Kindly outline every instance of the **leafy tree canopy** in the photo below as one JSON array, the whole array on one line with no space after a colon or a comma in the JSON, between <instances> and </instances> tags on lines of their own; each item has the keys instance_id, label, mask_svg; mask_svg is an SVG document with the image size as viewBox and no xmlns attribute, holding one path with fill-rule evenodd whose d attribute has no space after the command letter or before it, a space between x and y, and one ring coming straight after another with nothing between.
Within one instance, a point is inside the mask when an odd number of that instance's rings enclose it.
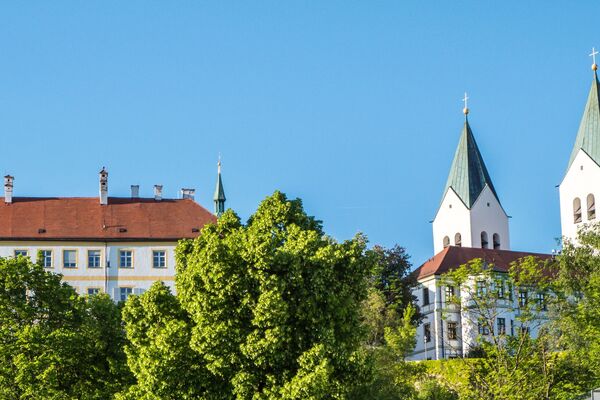
<instances>
[{"instance_id":1,"label":"leafy tree canopy","mask_svg":"<svg viewBox=\"0 0 600 400\"><path fill-rule=\"evenodd\" d=\"M360 305L366 296L368 275L372 270L373 259L366 250L366 239L361 235L340 244L324 234L321 223L305 213L300 200L290 200L282 193L277 192L263 201L245 225L241 223L239 217L229 210L220 217L217 224L206 226L195 240L182 242L177 249L176 297L159 285L125 306L126 333L131 342L127 352L137 383L126 396L150 399L160 398L255 399L309 399L342 398L353 386L369 378L361 346L364 335L361 323ZM173 378L177 383L155 382L157 373ZM169 360L181 360L177 365L169 365Z\"/></svg>"}]
</instances>

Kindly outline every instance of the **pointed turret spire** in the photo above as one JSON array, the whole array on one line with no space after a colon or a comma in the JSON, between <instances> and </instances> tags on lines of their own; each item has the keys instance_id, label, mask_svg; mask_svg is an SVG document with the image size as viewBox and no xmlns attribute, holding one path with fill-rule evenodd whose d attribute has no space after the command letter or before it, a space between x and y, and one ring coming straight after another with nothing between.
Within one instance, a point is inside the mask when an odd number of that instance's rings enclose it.
<instances>
[{"instance_id":1,"label":"pointed turret spire","mask_svg":"<svg viewBox=\"0 0 600 400\"><path fill-rule=\"evenodd\" d=\"M499 200L484 162L470 127L467 115L469 111L466 105L466 101L468 98L465 93L464 101L465 105L463 112L465 115L465 120L458 146L456 150L444 192L445 194L451 187L467 207L471 208L487 184L495 197Z\"/></svg>"},{"instance_id":2,"label":"pointed turret spire","mask_svg":"<svg viewBox=\"0 0 600 400\"><path fill-rule=\"evenodd\" d=\"M215 215L220 216L224 213L225 209L225 203L226 199L223 187L221 175L221 157L219 156L218 162L217 167L218 165L218 174L215 192L213 197L214 203L214 211Z\"/></svg>"},{"instance_id":3,"label":"pointed turret spire","mask_svg":"<svg viewBox=\"0 0 600 400\"><path fill-rule=\"evenodd\" d=\"M592 71L593 69L593 79L587 101L581 121L574 146L570 157L567 169L569 169L580 149L581 149L595 161L600 166L600 105L599 84L597 74L597 66L595 62L595 55L599 53L593 47L591 55L593 58Z\"/></svg>"}]
</instances>

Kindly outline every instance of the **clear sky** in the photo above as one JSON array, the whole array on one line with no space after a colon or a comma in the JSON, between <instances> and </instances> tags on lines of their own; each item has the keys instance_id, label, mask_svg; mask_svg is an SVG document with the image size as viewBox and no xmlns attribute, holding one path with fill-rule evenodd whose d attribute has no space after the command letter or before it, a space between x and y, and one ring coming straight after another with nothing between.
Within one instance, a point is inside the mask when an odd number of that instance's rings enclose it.
<instances>
[{"instance_id":1,"label":"clear sky","mask_svg":"<svg viewBox=\"0 0 600 400\"><path fill-rule=\"evenodd\" d=\"M461 99L465 91L469 92L470 122L501 201L511 218L511 248L549 253L560 233L557 185L564 174L592 79L590 49L600 47L597 17L600 12L598 1L427 1L176 1L102 1L3 2L0 6L0 172L15 174L15 196L96 196L98 191L98 172L104 164L109 170L109 191L112 196L128 196L130 184L141 184L141 195L151 196L153 184L163 184L166 196L175 197L181 187L196 187L196 199L211 210L218 153L223 155L223 178L229 206L247 219L262 198L279 188L290 196L303 198L307 211L323 221L327 232L341 241L363 231L373 244L406 246L416 265L433 255L431 220L435 216L464 119Z\"/></svg>"}]
</instances>

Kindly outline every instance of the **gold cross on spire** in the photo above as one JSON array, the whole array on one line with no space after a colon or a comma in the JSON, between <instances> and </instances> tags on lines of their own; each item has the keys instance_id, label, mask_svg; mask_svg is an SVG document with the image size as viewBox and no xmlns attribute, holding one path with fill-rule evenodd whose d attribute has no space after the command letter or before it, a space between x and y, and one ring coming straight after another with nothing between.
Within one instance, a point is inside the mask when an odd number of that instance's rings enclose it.
<instances>
[{"instance_id":1,"label":"gold cross on spire","mask_svg":"<svg viewBox=\"0 0 600 400\"><path fill-rule=\"evenodd\" d=\"M463 112L466 116L469 112L468 106L468 102L469 96L468 98L466 91L462 100L464 103L464 107Z\"/></svg>"},{"instance_id":2,"label":"gold cross on spire","mask_svg":"<svg viewBox=\"0 0 600 400\"><path fill-rule=\"evenodd\" d=\"M592 52L589 54L593 59L592 69L595 71L597 70L597 65L595 60L595 56L600 53L599 52L595 50L594 46L592 49Z\"/></svg>"},{"instance_id":3,"label":"gold cross on spire","mask_svg":"<svg viewBox=\"0 0 600 400\"><path fill-rule=\"evenodd\" d=\"M219 151L218 158L218 174L222 173L221 172L221 154Z\"/></svg>"}]
</instances>

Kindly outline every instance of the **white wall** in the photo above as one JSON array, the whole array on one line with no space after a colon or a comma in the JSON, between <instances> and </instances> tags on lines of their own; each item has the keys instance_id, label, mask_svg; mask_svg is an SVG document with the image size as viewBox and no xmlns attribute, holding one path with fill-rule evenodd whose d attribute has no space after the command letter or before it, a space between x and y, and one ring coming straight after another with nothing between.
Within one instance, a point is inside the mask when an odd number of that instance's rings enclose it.
<instances>
[{"instance_id":1,"label":"white wall","mask_svg":"<svg viewBox=\"0 0 600 400\"><path fill-rule=\"evenodd\" d=\"M481 247L481 232L485 231L488 235L488 248L493 248L493 234L497 233L500 237L500 248L506 250L510 249L508 217L497 200L490 188L486 185L472 207L468 209L455 192L450 188L445 195L437 214L433 222L434 255L443 250L443 238L447 235L450 239L450 244L455 246L455 236L457 232L461 234L463 247Z\"/></svg>"},{"instance_id":2,"label":"white wall","mask_svg":"<svg viewBox=\"0 0 600 400\"><path fill-rule=\"evenodd\" d=\"M509 226L508 217L490 188L486 185L474 204L470 210L471 224L471 232L472 242L471 247L481 248L481 233L485 231L488 235L488 248L493 248L493 234L496 233L500 236L500 249L505 250L510 250Z\"/></svg>"},{"instance_id":3,"label":"white wall","mask_svg":"<svg viewBox=\"0 0 600 400\"><path fill-rule=\"evenodd\" d=\"M63 280L70 284L81 294L87 294L88 288L100 288L102 292L107 292L113 299L118 300L119 287L131 287L134 293L138 294L146 290L156 281L160 280L164 282L174 290L175 263L174 250L177 242L81 242L33 241L31 242L0 242L0 257L13 257L16 249L27 250L31 260L36 261L38 250L52 250L53 264L48 270L57 273L64 274ZM119 268L119 250L133 250L133 268ZM63 268L63 250L75 250L77 254L77 268ZM101 268L89 268L87 258L88 250L99 250L101 255ZM166 254L166 268L153 268L153 250L164 250Z\"/></svg>"},{"instance_id":4,"label":"white wall","mask_svg":"<svg viewBox=\"0 0 600 400\"><path fill-rule=\"evenodd\" d=\"M577 230L584 225L593 221L588 220L586 202L588 194L593 194L597 203L600 196L600 168L584 151L580 149L565 176L559 188L562 236L576 243ZM574 224L573 207L573 200L577 197L581 200L582 210L582 223ZM598 211L596 211L597 216L595 222L598 218Z\"/></svg>"},{"instance_id":5,"label":"white wall","mask_svg":"<svg viewBox=\"0 0 600 400\"><path fill-rule=\"evenodd\" d=\"M472 240L471 235L470 213L468 209L451 187L444 196L443 200L432 224L433 229L434 251L434 255L443 250L443 237L448 236L450 240L450 245L455 245L455 234L460 232L463 246L471 247Z\"/></svg>"}]
</instances>

